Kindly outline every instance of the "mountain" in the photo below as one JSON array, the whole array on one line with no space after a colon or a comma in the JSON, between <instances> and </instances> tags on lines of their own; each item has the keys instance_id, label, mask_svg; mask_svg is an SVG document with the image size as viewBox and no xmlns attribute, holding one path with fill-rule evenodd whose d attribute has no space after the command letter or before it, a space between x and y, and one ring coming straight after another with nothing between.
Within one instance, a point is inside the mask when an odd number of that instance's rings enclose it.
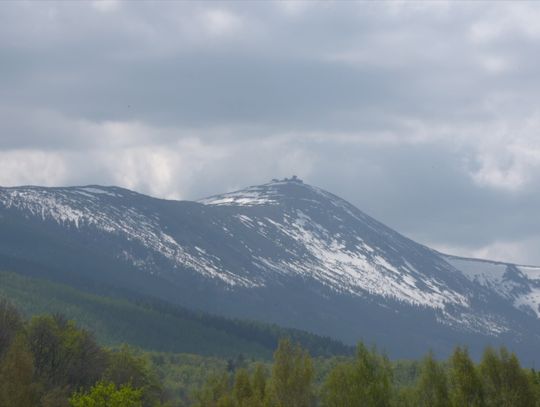
<instances>
[{"instance_id":1,"label":"mountain","mask_svg":"<svg viewBox=\"0 0 540 407\"><path fill-rule=\"evenodd\" d=\"M391 356L416 357L431 349L445 356L455 344L467 344L475 355L487 344L505 343L530 362L539 361L540 340L540 268L482 260L468 259L442 254L407 238L365 214L349 203L330 193L292 178L211 197L196 202L161 200L116 187L93 186L62 188L23 187L0 189L0 265L7 269L52 279L81 288L99 289L100 285L111 285L185 306L223 315L266 321L334 337L351 344L362 339L385 348Z\"/></svg>"}]
</instances>

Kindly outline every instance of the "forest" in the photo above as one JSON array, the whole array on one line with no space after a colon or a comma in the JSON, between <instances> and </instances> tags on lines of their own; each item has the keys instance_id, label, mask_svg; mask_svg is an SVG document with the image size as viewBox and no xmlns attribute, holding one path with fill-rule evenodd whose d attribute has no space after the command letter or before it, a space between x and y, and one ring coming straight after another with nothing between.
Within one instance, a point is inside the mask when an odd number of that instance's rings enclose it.
<instances>
[{"instance_id":1,"label":"forest","mask_svg":"<svg viewBox=\"0 0 540 407\"><path fill-rule=\"evenodd\" d=\"M92 333L59 314L35 316L27 319L7 300L0 301L0 407L21 407L35 406L50 407L136 407L183 406L218 407L409 406L540 406L540 374L532 369L523 368L515 355L504 348L496 349L486 348L481 360L475 364L464 347L456 347L449 359L438 361L429 351L421 361L392 361L376 348L359 343L353 356L313 357L302 346L288 338L281 338L271 361L250 359L241 355L232 359L211 358L195 355L148 352L125 345L117 347L105 347L99 344ZM175 386L175 380L190 384L186 386Z\"/></svg>"}]
</instances>

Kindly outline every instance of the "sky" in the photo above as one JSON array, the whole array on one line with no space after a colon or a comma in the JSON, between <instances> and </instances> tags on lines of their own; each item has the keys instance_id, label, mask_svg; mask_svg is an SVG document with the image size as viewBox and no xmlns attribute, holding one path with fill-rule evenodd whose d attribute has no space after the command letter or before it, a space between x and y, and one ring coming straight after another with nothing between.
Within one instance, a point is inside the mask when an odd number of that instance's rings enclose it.
<instances>
[{"instance_id":1,"label":"sky","mask_svg":"<svg viewBox=\"0 0 540 407\"><path fill-rule=\"evenodd\" d=\"M345 2L244 2L130 2L118 1L50 2L0 1L0 186L29 184L51 186L99 184L116 185L167 199L195 199L293 175L345 198L365 212L411 238L447 253L540 265L540 4L533 2L447 2L443 1Z\"/></svg>"}]
</instances>

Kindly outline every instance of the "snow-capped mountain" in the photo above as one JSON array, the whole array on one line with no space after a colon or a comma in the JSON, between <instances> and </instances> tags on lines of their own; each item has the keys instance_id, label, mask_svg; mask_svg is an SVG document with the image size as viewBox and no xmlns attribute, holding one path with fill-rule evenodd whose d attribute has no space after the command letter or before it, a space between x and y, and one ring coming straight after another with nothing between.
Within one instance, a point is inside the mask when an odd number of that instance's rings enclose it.
<instances>
[{"instance_id":1,"label":"snow-capped mountain","mask_svg":"<svg viewBox=\"0 0 540 407\"><path fill-rule=\"evenodd\" d=\"M338 197L293 178L269 183L203 199L197 202L160 200L120 188L95 186L62 188L21 187L0 189L0 265L77 284L95 281L118 285L185 305L227 315L264 320L305 329L353 343L360 338L376 342L396 356L413 356L430 348L447 352L454 344L467 343L474 351L488 342L514 344L523 355L535 355L540 347L540 268L444 255L412 241L380 223Z\"/></svg>"}]
</instances>

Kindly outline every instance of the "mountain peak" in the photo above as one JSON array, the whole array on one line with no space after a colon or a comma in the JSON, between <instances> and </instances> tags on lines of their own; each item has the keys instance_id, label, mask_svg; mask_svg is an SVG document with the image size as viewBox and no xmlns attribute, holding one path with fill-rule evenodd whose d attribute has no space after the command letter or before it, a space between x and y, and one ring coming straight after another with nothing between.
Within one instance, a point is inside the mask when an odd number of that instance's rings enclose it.
<instances>
[{"instance_id":1,"label":"mountain peak","mask_svg":"<svg viewBox=\"0 0 540 407\"><path fill-rule=\"evenodd\" d=\"M252 186L222 194L214 195L200 200L197 202L207 205L232 206L248 206L271 205L276 205L285 199L296 199L305 197L306 193L318 193L327 194L315 187L305 183L294 174L291 178L277 179L272 179L269 183Z\"/></svg>"}]
</instances>

